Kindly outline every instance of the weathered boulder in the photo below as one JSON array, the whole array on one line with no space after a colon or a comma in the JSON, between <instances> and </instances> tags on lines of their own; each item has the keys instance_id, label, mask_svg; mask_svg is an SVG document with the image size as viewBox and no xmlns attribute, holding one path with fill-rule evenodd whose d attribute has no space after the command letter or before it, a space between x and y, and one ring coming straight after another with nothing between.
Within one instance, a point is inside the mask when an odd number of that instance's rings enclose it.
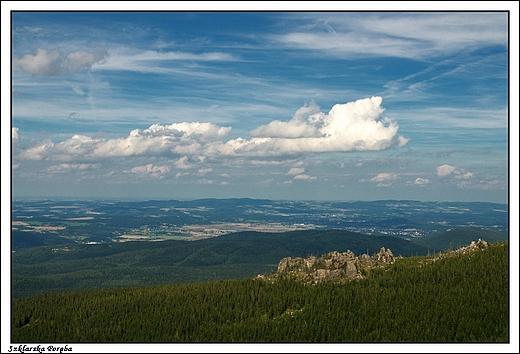
<instances>
[{"instance_id":1,"label":"weathered boulder","mask_svg":"<svg viewBox=\"0 0 520 354\"><path fill-rule=\"evenodd\" d=\"M281 260L278 266L278 276L293 276L310 284L316 284L323 281L333 281L355 279L361 279L366 269L394 263L395 258L390 250L383 247L380 252L373 255L371 257L365 254L360 257L355 256L353 252L349 250L342 252L334 251L326 254L321 257L311 256L306 258L296 257L288 257Z\"/></svg>"}]
</instances>

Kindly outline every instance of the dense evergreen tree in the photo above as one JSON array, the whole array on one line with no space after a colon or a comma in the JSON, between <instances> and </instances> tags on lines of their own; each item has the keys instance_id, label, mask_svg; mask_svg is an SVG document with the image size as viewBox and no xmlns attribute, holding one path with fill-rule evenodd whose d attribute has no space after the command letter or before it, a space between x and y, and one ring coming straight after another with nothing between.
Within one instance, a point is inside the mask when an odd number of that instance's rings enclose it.
<instances>
[{"instance_id":1,"label":"dense evergreen tree","mask_svg":"<svg viewBox=\"0 0 520 354\"><path fill-rule=\"evenodd\" d=\"M372 270L367 278L343 283L324 282L311 287L286 277L272 282L257 278L159 286L93 290L51 294L12 300L12 342L191 342L434 342L507 342L509 338L508 243L496 243L484 250L433 261L431 257L413 257L400 259L388 267Z\"/></svg>"}]
</instances>

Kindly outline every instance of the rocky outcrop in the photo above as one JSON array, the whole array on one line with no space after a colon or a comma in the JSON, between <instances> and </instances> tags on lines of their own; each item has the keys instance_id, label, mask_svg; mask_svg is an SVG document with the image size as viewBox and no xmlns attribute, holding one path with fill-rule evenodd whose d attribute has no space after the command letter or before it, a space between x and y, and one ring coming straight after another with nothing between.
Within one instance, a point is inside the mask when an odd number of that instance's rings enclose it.
<instances>
[{"instance_id":1,"label":"rocky outcrop","mask_svg":"<svg viewBox=\"0 0 520 354\"><path fill-rule=\"evenodd\" d=\"M442 258L450 257L458 255L465 254L480 250L483 250L489 246L489 244L486 240L479 239L477 242L473 241L467 246L459 248L459 249L452 250L441 253L434 257L433 260L434 260Z\"/></svg>"},{"instance_id":2,"label":"rocky outcrop","mask_svg":"<svg viewBox=\"0 0 520 354\"><path fill-rule=\"evenodd\" d=\"M382 247L379 252L370 256L366 254L357 256L349 250L341 253L337 251L330 252L320 257L311 255L306 258L298 257L287 257L282 259L279 263L277 271L274 275L270 276L259 275L258 277L267 280L274 280L281 277L292 277L305 283L314 285L324 281L331 281L344 282L349 280L360 279L364 277L370 269L381 267L394 263L398 257L395 257L390 249L386 249ZM426 257L417 264L427 263L440 259L482 250L488 247L488 242L480 239L476 242L474 241L468 246Z\"/></svg>"},{"instance_id":3,"label":"rocky outcrop","mask_svg":"<svg viewBox=\"0 0 520 354\"><path fill-rule=\"evenodd\" d=\"M277 276L291 276L308 284L316 284L325 281L343 281L363 278L368 269L394 263L396 259L390 250L383 247L379 252L369 256L364 254L359 257L349 250L341 253L337 251L330 252L321 257L311 256L306 258L298 257L288 257L283 259L279 262Z\"/></svg>"}]
</instances>

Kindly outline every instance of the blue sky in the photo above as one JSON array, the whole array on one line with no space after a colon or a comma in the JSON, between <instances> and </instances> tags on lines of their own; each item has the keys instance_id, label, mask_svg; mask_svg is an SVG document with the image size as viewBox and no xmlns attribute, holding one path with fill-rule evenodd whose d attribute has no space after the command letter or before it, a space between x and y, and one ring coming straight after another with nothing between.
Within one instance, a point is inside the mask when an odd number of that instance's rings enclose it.
<instances>
[{"instance_id":1,"label":"blue sky","mask_svg":"<svg viewBox=\"0 0 520 354\"><path fill-rule=\"evenodd\" d=\"M12 198L39 197L170 199L248 197L252 198L350 200L407 199L430 201L485 201L503 203L508 202L508 66L508 12L319 12L12 12L12 107L11 116Z\"/></svg>"}]
</instances>

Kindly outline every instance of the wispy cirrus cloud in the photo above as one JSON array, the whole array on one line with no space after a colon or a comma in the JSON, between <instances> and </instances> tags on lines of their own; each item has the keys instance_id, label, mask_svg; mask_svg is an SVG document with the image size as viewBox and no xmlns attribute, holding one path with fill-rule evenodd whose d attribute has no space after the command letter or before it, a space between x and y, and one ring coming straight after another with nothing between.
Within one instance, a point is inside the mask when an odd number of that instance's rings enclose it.
<instances>
[{"instance_id":1,"label":"wispy cirrus cloud","mask_svg":"<svg viewBox=\"0 0 520 354\"><path fill-rule=\"evenodd\" d=\"M134 49L126 48L119 48L111 50L107 60L101 65L96 66L96 70L109 70L132 71L150 73L155 73L195 75L211 75L211 73L199 73L195 70L184 69L177 64L173 65L172 62L182 62L186 63L201 62L226 62L239 61L240 59L235 55L223 52L211 52L195 53L175 51L165 52L161 52L150 50L139 51Z\"/></svg>"},{"instance_id":2,"label":"wispy cirrus cloud","mask_svg":"<svg viewBox=\"0 0 520 354\"><path fill-rule=\"evenodd\" d=\"M317 15L298 14L293 17L301 22L298 30L293 29L284 34L272 36L274 41L292 48L324 52L334 56L351 58L381 56L425 60L438 56L463 50L470 50L495 45L507 46L508 34L502 24L507 20L507 13L482 13L469 15L465 13L427 13L409 12L407 13L376 13L352 14L346 22L344 16L332 13L324 13Z\"/></svg>"}]
</instances>

